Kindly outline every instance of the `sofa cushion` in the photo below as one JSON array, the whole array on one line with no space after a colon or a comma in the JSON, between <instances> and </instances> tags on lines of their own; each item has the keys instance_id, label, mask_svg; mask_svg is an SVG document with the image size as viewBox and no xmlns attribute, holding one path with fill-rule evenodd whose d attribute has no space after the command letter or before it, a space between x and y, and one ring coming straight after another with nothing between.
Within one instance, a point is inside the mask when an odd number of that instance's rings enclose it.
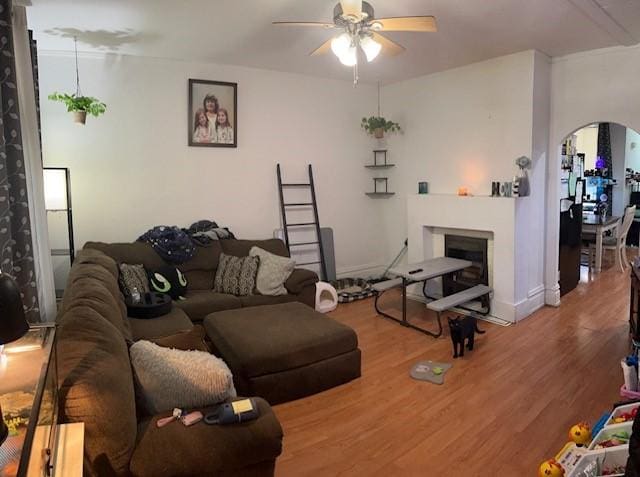
<instances>
[{"instance_id":1,"label":"sofa cushion","mask_svg":"<svg viewBox=\"0 0 640 477\"><path fill-rule=\"evenodd\" d=\"M189 288L195 290L212 290L215 271L218 267L219 257L222 250L221 245L217 242L213 242L207 246L196 246L196 251L194 257L190 260L177 266L185 275L189 283Z\"/></svg>"},{"instance_id":2,"label":"sofa cushion","mask_svg":"<svg viewBox=\"0 0 640 477\"><path fill-rule=\"evenodd\" d=\"M60 310L61 314L73 306L85 306L95 309L102 318L108 321L117 328L125 339L131 339L131 331L126 318L126 307L117 280L118 275L116 263L109 257L97 251L82 251L74 263L68 278L65 292Z\"/></svg>"},{"instance_id":3,"label":"sofa cushion","mask_svg":"<svg viewBox=\"0 0 640 477\"><path fill-rule=\"evenodd\" d=\"M279 304L213 313L204 320L203 324L213 345L230 367L234 374L239 372L248 378L300 367L355 350L357 346L357 336L352 329L300 303Z\"/></svg>"},{"instance_id":4,"label":"sofa cushion","mask_svg":"<svg viewBox=\"0 0 640 477\"><path fill-rule=\"evenodd\" d=\"M314 285L319 281L318 275L315 272L305 269L296 268L286 281L285 286L290 293L297 294L301 293L304 288ZM314 289L315 294L315 286Z\"/></svg>"},{"instance_id":5,"label":"sofa cushion","mask_svg":"<svg viewBox=\"0 0 640 477\"><path fill-rule=\"evenodd\" d=\"M188 261L177 266L183 271L202 270L208 270L212 271L217 268L219 260L219 256L222 251L222 248L219 242L213 242L207 246L196 246L194 256Z\"/></svg>"},{"instance_id":6,"label":"sofa cushion","mask_svg":"<svg viewBox=\"0 0 640 477\"><path fill-rule=\"evenodd\" d=\"M270 406L262 398L256 398L260 415L256 420L232 425L208 425L202 422L189 427L178 425L157 429L156 421L171 414L166 413L141 421L138 428L138 442L131 461L131 472L134 477L147 477L170 476L178 477L195 476L245 475L242 470L264 463L266 471L249 475L273 475L268 472L274 460L280 455L282 448L282 429Z\"/></svg>"},{"instance_id":7,"label":"sofa cushion","mask_svg":"<svg viewBox=\"0 0 640 477\"><path fill-rule=\"evenodd\" d=\"M243 307L250 307L268 305L272 305L282 303L287 303L299 301L297 295L286 294L288 295L269 296L263 295L254 295L239 297Z\"/></svg>"},{"instance_id":8,"label":"sofa cushion","mask_svg":"<svg viewBox=\"0 0 640 477\"><path fill-rule=\"evenodd\" d=\"M276 255L285 257L289 257L288 251L283 241L279 239L255 240L243 240L232 239L228 240L221 240L220 243L222 250L225 254L241 257L248 256L250 250L254 245Z\"/></svg>"},{"instance_id":9,"label":"sofa cushion","mask_svg":"<svg viewBox=\"0 0 640 477\"><path fill-rule=\"evenodd\" d=\"M130 325L132 338L135 341L142 339L152 339L166 337L180 332L189 331L193 328L193 324L189 318L182 309L176 307L175 302L169 313L158 317L147 319L134 318L130 317L127 319Z\"/></svg>"},{"instance_id":10,"label":"sofa cushion","mask_svg":"<svg viewBox=\"0 0 640 477\"><path fill-rule=\"evenodd\" d=\"M210 349L205 340L206 334L202 325L195 325L190 331L184 331L164 337L152 339L148 340L159 346L186 351L191 350L210 352Z\"/></svg>"},{"instance_id":11,"label":"sofa cushion","mask_svg":"<svg viewBox=\"0 0 640 477\"><path fill-rule=\"evenodd\" d=\"M87 306L70 306L64 314L59 317L56 339L59 391L59 406L61 422L84 422L85 428L84 443L86 472L91 475L125 475L135 446L137 426L133 377L126 343L119 331L108 321L101 317L95 309Z\"/></svg>"},{"instance_id":12,"label":"sofa cushion","mask_svg":"<svg viewBox=\"0 0 640 477\"><path fill-rule=\"evenodd\" d=\"M253 293L256 286L256 280L260 259L257 257L238 257L227 255L223 253L214 279L214 292L230 294L237 296L245 296Z\"/></svg>"},{"instance_id":13,"label":"sofa cushion","mask_svg":"<svg viewBox=\"0 0 640 477\"><path fill-rule=\"evenodd\" d=\"M193 322L197 322L201 321L210 313L218 311L241 308L242 303L238 297L231 295L214 292L210 290L205 291L191 290L187 294L186 299L174 302L174 305L183 310Z\"/></svg>"},{"instance_id":14,"label":"sofa cushion","mask_svg":"<svg viewBox=\"0 0 640 477\"><path fill-rule=\"evenodd\" d=\"M87 242L84 247L86 249L95 249L101 251L110 257L118 263L141 264L147 269L156 269L166 264L162 259L153 249L150 244L144 242L122 243Z\"/></svg>"},{"instance_id":15,"label":"sofa cushion","mask_svg":"<svg viewBox=\"0 0 640 477\"><path fill-rule=\"evenodd\" d=\"M275 296L288 294L284 284L289 277L295 268L295 261L289 258L276 255L255 246L250 249L250 256L257 256L260 260L256 281L256 286L257 292L263 295Z\"/></svg>"},{"instance_id":16,"label":"sofa cushion","mask_svg":"<svg viewBox=\"0 0 640 477\"><path fill-rule=\"evenodd\" d=\"M236 396L232 375L226 363L208 352L198 351L187 351L163 347L146 340L142 340L133 344L129 351L139 398L145 410L151 415L177 408L194 408L216 404Z\"/></svg>"}]
</instances>

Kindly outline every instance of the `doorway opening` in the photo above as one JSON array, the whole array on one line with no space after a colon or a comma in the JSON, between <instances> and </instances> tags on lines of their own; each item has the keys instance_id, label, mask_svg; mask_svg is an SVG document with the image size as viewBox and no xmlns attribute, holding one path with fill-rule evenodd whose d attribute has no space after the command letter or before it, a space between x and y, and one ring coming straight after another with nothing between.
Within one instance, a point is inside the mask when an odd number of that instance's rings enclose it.
<instances>
[{"instance_id":1,"label":"doorway opening","mask_svg":"<svg viewBox=\"0 0 640 477\"><path fill-rule=\"evenodd\" d=\"M561 145L559 259L559 283L561 296L574 289L580 281L588 281L605 268L615 266L623 273L627 266L627 246L638 247L640 235L640 133L621 124L600 122L586 125L565 137Z\"/></svg>"}]
</instances>

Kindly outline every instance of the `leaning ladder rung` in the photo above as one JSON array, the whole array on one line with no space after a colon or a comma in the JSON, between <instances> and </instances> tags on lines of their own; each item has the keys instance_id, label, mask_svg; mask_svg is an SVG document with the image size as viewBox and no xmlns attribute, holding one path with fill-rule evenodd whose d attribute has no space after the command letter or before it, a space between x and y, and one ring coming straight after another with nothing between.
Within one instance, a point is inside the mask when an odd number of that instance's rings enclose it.
<instances>
[{"instance_id":1,"label":"leaning ladder rung","mask_svg":"<svg viewBox=\"0 0 640 477\"><path fill-rule=\"evenodd\" d=\"M312 203L285 203L284 205L285 207L302 206L311 206L314 204Z\"/></svg>"},{"instance_id":2,"label":"leaning ladder rung","mask_svg":"<svg viewBox=\"0 0 640 477\"><path fill-rule=\"evenodd\" d=\"M282 183L281 185L284 187L309 187L310 185L310 183Z\"/></svg>"},{"instance_id":3,"label":"leaning ladder rung","mask_svg":"<svg viewBox=\"0 0 640 477\"><path fill-rule=\"evenodd\" d=\"M305 226L316 225L316 223L314 222L310 222L308 223L299 223L287 224L287 227L301 226Z\"/></svg>"},{"instance_id":4,"label":"leaning ladder rung","mask_svg":"<svg viewBox=\"0 0 640 477\"><path fill-rule=\"evenodd\" d=\"M319 264L322 262L318 261L313 261L315 262L299 263L297 265L301 266L310 265Z\"/></svg>"},{"instance_id":5,"label":"leaning ladder rung","mask_svg":"<svg viewBox=\"0 0 640 477\"><path fill-rule=\"evenodd\" d=\"M318 241L314 241L312 242L308 242L294 243L290 243L289 246L299 246L312 245L319 244L319 242Z\"/></svg>"}]
</instances>

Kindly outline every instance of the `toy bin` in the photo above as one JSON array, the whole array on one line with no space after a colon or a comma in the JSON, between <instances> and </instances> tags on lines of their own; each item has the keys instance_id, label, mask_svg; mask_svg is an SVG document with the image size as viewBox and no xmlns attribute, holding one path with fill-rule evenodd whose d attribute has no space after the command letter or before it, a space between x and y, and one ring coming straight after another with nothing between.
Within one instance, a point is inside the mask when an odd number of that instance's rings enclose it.
<instances>
[{"instance_id":1,"label":"toy bin","mask_svg":"<svg viewBox=\"0 0 640 477\"><path fill-rule=\"evenodd\" d=\"M622 405L615 408L609 417L609 418L604 426L609 426L613 425L620 424L615 422L615 419L619 417L624 414L629 414L635 409L640 408L640 403L632 403L630 404ZM633 422L633 417L627 421L622 422Z\"/></svg>"},{"instance_id":2,"label":"toy bin","mask_svg":"<svg viewBox=\"0 0 640 477\"><path fill-rule=\"evenodd\" d=\"M602 428L589 445L588 450L594 450L599 449L599 445L605 441L624 435L628 436L626 442L617 446L609 447L609 449L625 445L627 445L632 432L633 421Z\"/></svg>"},{"instance_id":3,"label":"toy bin","mask_svg":"<svg viewBox=\"0 0 640 477\"><path fill-rule=\"evenodd\" d=\"M585 454L576 465L573 470L569 473L567 477L582 477L584 471L589 464L597 460L601 463L600 472L603 472L605 469L610 471L615 468L622 470L626 465L629 453L628 445L612 448L602 449ZM625 472L620 473L606 474L601 473L600 475L616 476L623 477Z\"/></svg>"}]
</instances>

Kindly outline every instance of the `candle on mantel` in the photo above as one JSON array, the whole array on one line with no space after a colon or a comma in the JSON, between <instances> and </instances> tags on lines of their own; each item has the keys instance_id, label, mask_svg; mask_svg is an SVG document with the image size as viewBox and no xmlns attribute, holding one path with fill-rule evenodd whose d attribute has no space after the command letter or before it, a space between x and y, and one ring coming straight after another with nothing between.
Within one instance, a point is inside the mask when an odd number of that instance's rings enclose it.
<instances>
[{"instance_id":1,"label":"candle on mantel","mask_svg":"<svg viewBox=\"0 0 640 477\"><path fill-rule=\"evenodd\" d=\"M458 195L461 196L466 196L468 195L468 191L467 187L463 186L459 186L461 187L458 187Z\"/></svg>"}]
</instances>

